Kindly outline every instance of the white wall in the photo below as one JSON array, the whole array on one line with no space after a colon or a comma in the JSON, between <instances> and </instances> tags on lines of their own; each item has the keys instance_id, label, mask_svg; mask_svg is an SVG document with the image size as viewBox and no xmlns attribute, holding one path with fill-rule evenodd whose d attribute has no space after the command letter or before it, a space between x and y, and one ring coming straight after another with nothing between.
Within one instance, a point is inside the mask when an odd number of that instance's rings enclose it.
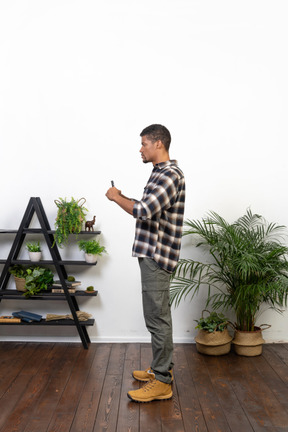
<instances>
[{"instance_id":1,"label":"white wall","mask_svg":"<svg viewBox=\"0 0 288 432\"><path fill-rule=\"evenodd\" d=\"M56 212L55 199L62 197L86 198L90 217L97 216L96 228L102 231L101 239L109 252L94 269L69 268L69 272L82 279L84 287L92 283L99 291L98 297L80 301L81 309L95 314L96 325L88 331L93 341L149 341L142 317L139 271L136 259L131 257L135 221L106 199L105 194L112 178L127 196L140 197L151 168L142 164L139 153L141 129L152 123L164 123L172 133L171 158L177 158L186 175L187 187L186 218L200 218L213 209L230 221L242 215L248 207L272 221L288 226L287 181L287 123L288 111L287 16L288 6L285 0L200 1L190 0L85 0L25 0L0 0L0 132L1 158L0 180L2 209L0 216L0 228L18 228L30 196L40 196L53 228ZM204 292L191 303L187 302L174 311L174 342L192 341L195 333L193 320L199 317L205 302ZM30 329L1 327L2 339L57 340L80 340L74 330ZM270 322L273 326L264 333L268 341L287 341L288 312L282 316L267 311L258 322ZM30 302L29 310L60 313L66 310L64 304ZM11 236L1 237L0 258L6 258ZM23 308L23 303L4 303L4 313ZM64 250L63 256L78 257L80 253L74 242L70 250ZM193 252L189 242L184 242L182 256L189 256Z\"/></svg>"}]
</instances>

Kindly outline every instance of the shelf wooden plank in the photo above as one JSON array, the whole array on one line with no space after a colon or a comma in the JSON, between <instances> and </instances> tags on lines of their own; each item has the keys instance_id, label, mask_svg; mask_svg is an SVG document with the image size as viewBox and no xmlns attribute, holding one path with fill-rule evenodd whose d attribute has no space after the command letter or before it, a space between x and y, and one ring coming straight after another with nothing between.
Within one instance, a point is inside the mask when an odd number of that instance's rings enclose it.
<instances>
[{"instance_id":1,"label":"shelf wooden plank","mask_svg":"<svg viewBox=\"0 0 288 432\"><path fill-rule=\"evenodd\" d=\"M19 259L15 260L11 260L11 264L20 264L32 266L35 265L42 265L40 264L47 265L54 265L54 262L51 260L41 260L37 262L33 262L29 260ZM94 266L98 263L88 263L84 260L60 260L58 261L60 265L77 265L90 266ZM5 264L7 260L7 259L2 258L1 260L0 258L0 264Z\"/></svg>"},{"instance_id":2,"label":"shelf wooden plank","mask_svg":"<svg viewBox=\"0 0 288 432\"><path fill-rule=\"evenodd\" d=\"M33 262L29 260L18 259L16 260L11 260L11 264L20 264L32 266L35 265L42 265L40 264L47 265L54 265L54 262L51 260L41 260L37 262ZM88 263L84 260L60 260L58 261L60 265L79 265L90 266L94 266L98 263ZM5 264L7 260L8 259L0 259L0 264Z\"/></svg>"},{"instance_id":3,"label":"shelf wooden plank","mask_svg":"<svg viewBox=\"0 0 288 432\"><path fill-rule=\"evenodd\" d=\"M44 234L42 228L24 228L23 231L23 233L30 234ZM93 235L97 235L101 234L101 231L80 231L80 233L72 234L69 235ZM19 231L18 230L12 229L0 229L0 234L15 234ZM55 230L47 230L47 233L50 234L55 234Z\"/></svg>"},{"instance_id":4,"label":"shelf wooden plank","mask_svg":"<svg viewBox=\"0 0 288 432\"><path fill-rule=\"evenodd\" d=\"M21 321L20 323L14 322L9 323L5 322L0 322L0 325L7 325L12 326L24 325L33 326L37 325L44 326L75 326L75 324L74 320L70 319L63 319L57 320L47 321L44 319L40 320L42 321L33 321L29 323L27 322ZM86 321L79 321L80 326L93 326L95 322L95 319L89 319Z\"/></svg>"},{"instance_id":5,"label":"shelf wooden plank","mask_svg":"<svg viewBox=\"0 0 288 432\"><path fill-rule=\"evenodd\" d=\"M27 298L23 295L24 293L16 290L10 289L6 290L1 290L0 293L0 299L29 300L61 300L61 299L65 300L66 298L64 293L60 293L44 292L40 294L34 295L28 298ZM98 295L98 291L96 291L89 293L83 290L78 290L74 293L69 293L71 297L90 297L94 296L94 297Z\"/></svg>"},{"instance_id":6,"label":"shelf wooden plank","mask_svg":"<svg viewBox=\"0 0 288 432\"><path fill-rule=\"evenodd\" d=\"M32 265L37 265L35 266L42 264L50 265L54 265L54 264L53 260L41 260L37 262L33 262L29 260L19 259L15 260L11 260L11 264L15 264ZM94 266L98 263L88 263L84 260L60 260L57 262L61 265L77 265ZM1 259L0 262L5 262L7 261Z\"/></svg>"}]
</instances>

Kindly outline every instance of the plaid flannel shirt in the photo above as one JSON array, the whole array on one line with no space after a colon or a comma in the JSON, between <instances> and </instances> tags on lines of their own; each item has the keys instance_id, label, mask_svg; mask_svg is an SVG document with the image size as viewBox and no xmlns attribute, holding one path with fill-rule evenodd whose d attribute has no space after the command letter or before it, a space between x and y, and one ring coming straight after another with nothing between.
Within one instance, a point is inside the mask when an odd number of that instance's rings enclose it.
<instances>
[{"instance_id":1,"label":"plaid flannel shirt","mask_svg":"<svg viewBox=\"0 0 288 432\"><path fill-rule=\"evenodd\" d=\"M185 181L183 173L178 166L177 161L172 160L155 165L144 191L141 201L135 203L133 209L133 215L136 220L136 225L135 238L132 251L132 255L136 257L149 257L154 259L160 267L169 272L173 272L179 259L184 212L185 194Z\"/></svg>"}]
</instances>

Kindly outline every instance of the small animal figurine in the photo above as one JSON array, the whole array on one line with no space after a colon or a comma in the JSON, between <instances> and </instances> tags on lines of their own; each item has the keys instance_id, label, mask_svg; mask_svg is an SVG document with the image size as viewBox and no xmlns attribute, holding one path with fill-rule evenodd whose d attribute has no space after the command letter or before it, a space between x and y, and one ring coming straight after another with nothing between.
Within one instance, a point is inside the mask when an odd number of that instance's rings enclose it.
<instances>
[{"instance_id":1,"label":"small animal figurine","mask_svg":"<svg viewBox=\"0 0 288 432\"><path fill-rule=\"evenodd\" d=\"M93 225L95 224L96 216L94 216L92 221L86 221L85 224L85 232L87 228L89 232L90 230L94 231Z\"/></svg>"}]
</instances>

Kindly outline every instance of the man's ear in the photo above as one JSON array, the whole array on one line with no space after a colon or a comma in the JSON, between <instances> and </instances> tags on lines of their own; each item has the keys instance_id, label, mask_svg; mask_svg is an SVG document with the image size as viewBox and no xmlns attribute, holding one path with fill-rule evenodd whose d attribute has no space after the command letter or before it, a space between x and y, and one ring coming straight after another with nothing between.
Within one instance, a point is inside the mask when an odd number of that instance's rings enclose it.
<instances>
[{"instance_id":1,"label":"man's ear","mask_svg":"<svg viewBox=\"0 0 288 432\"><path fill-rule=\"evenodd\" d=\"M156 148L159 149L163 146L163 144L161 140L157 140L156 143Z\"/></svg>"}]
</instances>

